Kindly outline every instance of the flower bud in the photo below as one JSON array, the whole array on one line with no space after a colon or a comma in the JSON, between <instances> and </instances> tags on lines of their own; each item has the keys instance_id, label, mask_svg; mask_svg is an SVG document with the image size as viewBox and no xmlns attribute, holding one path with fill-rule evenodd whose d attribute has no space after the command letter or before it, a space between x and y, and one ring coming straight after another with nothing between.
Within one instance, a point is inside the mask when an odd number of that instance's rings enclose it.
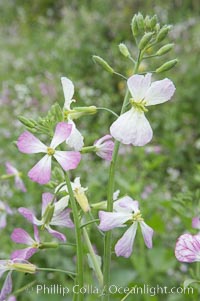
<instances>
[{"instance_id":1,"label":"flower bud","mask_svg":"<svg viewBox=\"0 0 200 301\"><path fill-rule=\"evenodd\" d=\"M151 39L154 33L150 32L149 33L145 33L145 34L140 41L138 47L141 51L142 50L147 46Z\"/></svg>"},{"instance_id":2,"label":"flower bud","mask_svg":"<svg viewBox=\"0 0 200 301\"><path fill-rule=\"evenodd\" d=\"M36 123L30 120L25 117L21 116L18 117L18 118L20 122L26 126L26 127L33 128L35 127Z\"/></svg>"},{"instance_id":3,"label":"flower bud","mask_svg":"<svg viewBox=\"0 0 200 301\"><path fill-rule=\"evenodd\" d=\"M158 20L157 21L157 17L155 14L151 19L150 23L151 29L154 29L156 25Z\"/></svg>"},{"instance_id":4,"label":"flower bud","mask_svg":"<svg viewBox=\"0 0 200 301\"><path fill-rule=\"evenodd\" d=\"M126 57L130 57L130 54L128 49L126 45L122 43L120 43L118 47L119 47L119 49L123 56L124 55Z\"/></svg>"},{"instance_id":5,"label":"flower bud","mask_svg":"<svg viewBox=\"0 0 200 301\"><path fill-rule=\"evenodd\" d=\"M151 30L151 20L148 14L147 16L146 16L144 21L146 30Z\"/></svg>"},{"instance_id":6,"label":"flower bud","mask_svg":"<svg viewBox=\"0 0 200 301\"><path fill-rule=\"evenodd\" d=\"M86 212L90 211L90 208L88 200L86 195L85 194L84 190L79 188L75 188L74 191L74 195L77 201L84 212Z\"/></svg>"},{"instance_id":7,"label":"flower bud","mask_svg":"<svg viewBox=\"0 0 200 301\"><path fill-rule=\"evenodd\" d=\"M73 110L68 110L64 111L64 115L66 119L69 117L73 120L76 119L80 118L82 116L87 115L91 115L96 114L97 110L96 106L89 106L87 107L74 107Z\"/></svg>"},{"instance_id":8,"label":"flower bud","mask_svg":"<svg viewBox=\"0 0 200 301\"><path fill-rule=\"evenodd\" d=\"M143 32L144 30L144 19L142 14L140 13L138 13L136 17L137 23L138 28L140 32Z\"/></svg>"},{"instance_id":9,"label":"flower bud","mask_svg":"<svg viewBox=\"0 0 200 301\"><path fill-rule=\"evenodd\" d=\"M131 28L133 36L136 37L139 35L139 31L137 23L137 18L135 14L134 17L132 19L131 24Z\"/></svg>"},{"instance_id":10,"label":"flower bud","mask_svg":"<svg viewBox=\"0 0 200 301\"><path fill-rule=\"evenodd\" d=\"M12 264L12 268L13 268L17 271L21 272L28 273L32 274L36 272L36 266L30 263L14 263Z\"/></svg>"},{"instance_id":11,"label":"flower bud","mask_svg":"<svg viewBox=\"0 0 200 301\"><path fill-rule=\"evenodd\" d=\"M172 60L171 60L165 63L158 68L156 69L156 73L160 73L171 69L178 63L178 60L176 59Z\"/></svg>"},{"instance_id":12,"label":"flower bud","mask_svg":"<svg viewBox=\"0 0 200 301\"><path fill-rule=\"evenodd\" d=\"M94 55L93 54L93 59L95 63L99 64L101 66L107 71L112 74L114 73L114 70L105 60L98 56Z\"/></svg>"},{"instance_id":13,"label":"flower bud","mask_svg":"<svg viewBox=\"0 0 200 301\"><path fill-rule=\"evenodd\" d=\"M164 40L166 37L168 33L171 28L171 26L168 26L166 25L162 27L158 33L157 37L156 42L160 42Z\"/></svg>"},{"instance_id":14,"label":"flower bud","mask_svg":"<svg viewBox=\"0 0 200 301\"><path fill-rule=\"evenodd\" d=\"M167 53L173 48L174 44L172 43L170 44L168 44L160 48L156 53L156 55L160 56L166 54Z\"/></svg>"}]
</instances>

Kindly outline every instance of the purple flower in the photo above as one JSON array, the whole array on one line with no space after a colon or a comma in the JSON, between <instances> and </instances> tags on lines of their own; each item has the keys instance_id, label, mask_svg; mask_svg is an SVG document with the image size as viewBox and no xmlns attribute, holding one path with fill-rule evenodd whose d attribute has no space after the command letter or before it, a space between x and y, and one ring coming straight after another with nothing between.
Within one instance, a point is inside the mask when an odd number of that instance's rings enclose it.
<instances>
[{"instance_id":1,"label":"purple flower","mask_svg":"<svg viewBox=\"0 0 200 301\"><path fill-rule=\"evenodd\" d=\"M147 110L147 106L163 103L169 100L173 95L175 91L175 87L171 80L166 78L162 80L151 83L151 74L147 73L145 76L141 75L134 75L129 78L127 82L128 87L132 97L130 100L130 104L133 105L131 109L123 114L111 125L110 130L112 136L117 140L124 144L131 144L137 146L143 146L148 143L152 139L153 133L150 125L144 114Z\"/></svg>"},{"instance_id":2,"label":"purple flower","mask_svg":"<svg viewBox=\"0 0 200 301\"><path fill-rule=\"evenodd\" d=\"M33 240L29 234L24 230L20 228L15 228L11 235L11 238L14 242L22 244L28 245L29 247L22 249L14 251L11 255L11 259L18 258L27 260L37 252L40 245L40 240L38 230L36 226L34 224L34 236L35 240Z\"/></svg>"},{"instance_id":3,"label":"purple flower","mask_svg":"<svg viewBox=\"0 0 200 301\"><path fill-rule=\"evenodd\" d=\"M198 217L194 217L192 220L192 227L200 230L200 218Z\"/></svg>"},{"instance_id":4,"label":"purple flower","mask_svg":"<svg viewBox=\"0 0 200 301\"><path fill-rule=\"evenodd\" d=\"M13 212L12 211L9 206L5 203L1 201L0 202L0 229L5 228L7 223L7 221L6 223L7 215L12 215Z\"/></svg>"},{"instance_id":5,"label":"purple flower","mask_svg":"<svg viewBox=\"0 0 200 301\"><path fill-rule=\"evenodd\" d=\"M186 262L190 263L193 262L200 261L200 236L199 234L195 235L187 234L182 234L178 239L175 248L175 255L178 261L182 262Z\"/></svg>"},{"instance_id":6,"label":"purple flower","mask_svg":"<svg viewBox=\"0 0 200 301\"><path fill-rule=\"evenodd\" d=\"M54 200L53 201L54 197L51 193L43 193L42 196L42 209L41 220L39 220L35 217L34 213L30 210L22 207L18 209L19 213L25 217L28 221L34 225L39 226L41 226L42 229L46 229L51 235L59 239L59 240L66 241L66 236L61 233L52 229L51 226L58 226L71 228L75 227L70 217L70 213L71 211L69 208L65 209L68 205L68 203L69 197L67 196L63 198L56 202Z\"/></svg>"},{"instance_id":7,"label":"purple flower","mask_svg":"<svg viewBox=\"0 0 200 301\"><path fill-rule=\"evenodd\" d=\"M16 187L22 191L22 192L26 192L26 188L23 181L22 181L20 173L14 166L12 166L10 162L6 162L6 171L8 175L13 175L15 179L15 183Z\"/></svg>"},{"instance_id":8,"label":"purple flower","mask_svg":"<svg viewBox=\"0 0 200 301\"><path fill-rule=\"evenodd\" d=\"M152 243L153 229L144 222L140 212L139 207L138 201L133 200L128 196L126 196L114 202L114 212L99 211L100 224L99 226L100 230L104 231L108 231L114 228L119 227L125 227L127 222L132 223L131 225L120 239L115 246L115 252L117 256L122 256L127 258L131 255L138 225L139 222L141 229L145 244L148 248L152 248Z\"/></svg>"},{"instance_id":9,"label":"purple flower","mask_svg":"<svg viewBox=\"0 0 200 301\"><path fill-rule=\"evenodd\" d=\"M104 136L96 141L95 141L94 145L96 148L96 154L100 157L108 161L111 161L112 159L112 155L114 147L114 143L111 135L106 135Z\"/></svg>"},{"instance_id":10,"label":"purple flower","mask_svg":"<svg viewBox=\"0 0 200 301\"><path fill-rule=\"evenodd\" d=\"M18 149L22 152L27 154L34 153L45 153L46 155L29 171L28 175L30 179L40 184L45 184L49 182L51 177L51 165L52 157L54 157L65 171L75 169L81 160L81 156L79 152L71 151L58 151L54 149L59 145L67 139L71 133L72 125L68 124L64 122L61 122L57 124L53 138L49 147L45 145L38 139L34 135L27 131L21 134L17 142Z\"/></svg>"},{"instance_id":11,"label":"purple flower","mask_svg":"<svg viewBox=\"0 0 200 301\"><path fill-rule=\"evenodd\" d=\"M24 260L18 259L16 258L12 260L0 260L0 278L2 277L4 273L8 271L8 273L3 285L3 286L0 292L0 301L4 301L11 292L12 290L12 280L11 275L14 270L26 273L31 273L31 274L36 272L36 266Z\"/></svg>"},{"instance_id":12,"label":"purple flower","mask_svg":"<svg viewBox=\"0 0 200 301\"><path fill-rule=\"evenodd\" d=\"M71 103L75 101L73 98L74 92L74 86L72 82L72 81L65 77L61 77L61 81L63 89L65 101L64 106L65 111L66 109L67 115L67 119L68 123L72 125L72 130L69 136L66 140L66 143L71 147L78 151L81 150L84 144L83 140L84 140L83 136L81 134L77 129L75 124L72 119L70 115L70 111L73 112L70 107Z\"/></svg>"}]
</instances>

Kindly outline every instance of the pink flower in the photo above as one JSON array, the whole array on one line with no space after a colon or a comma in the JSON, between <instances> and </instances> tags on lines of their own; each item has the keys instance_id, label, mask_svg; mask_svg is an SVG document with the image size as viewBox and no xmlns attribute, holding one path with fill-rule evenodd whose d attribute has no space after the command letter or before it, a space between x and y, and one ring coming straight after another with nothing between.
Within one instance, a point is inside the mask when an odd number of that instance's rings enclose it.
<instances>
[{"instance_id":1,"label":"pink flower","mask_svg":"<svg viewBox=\"0 0 200 301\"><path fill-rule=\"evenodd\" d=\"M26 192L26 188L23 181L22 181L20 173L14 166L12 166L10 162L6 162L6 170L7 174L12 175L13 175L15 179L15 183L16 187L22 191L22 192Z\"/></svg>"},{"instance_id":2,"label":"pink flower","mask_svg":"<svg viewBox=\"0 0 200 301\"><path fill-rule=\"evenodd\" d=\"M112 159L112 155L114 147L114 143L111 135L106 135L95 141L94 145L96 148L96 154L100 157L108 161L111 161Z\"/></svg>"},{"instance_id":3,"label":"pink flower","mask_svg":"<svg viewBox=\"0 0 200 301\"><path fill-rule=\"evenodd\" d=\"M192 227L200 230L200 218L198 217L194 217L192 220Z\"/></svg>"},{"instance_id":4,"label":"pink flower","mask_svg":"<svg viewBox=\"0 0 200 301\"><path fill-rule=\"evenodd\" d=\"M137 201L132 200L128 195L114 202L114 212L99 211L99 215L100 223L99 228L103 231L108 231L114 228L119 227L125 227L128 221L133 224L128 228L124 234L115 246L115 252L117 256L122 256L127 258L131 255L132 251L138 224L140 224L141 229L145 244L148 248L152 248L152 243L153 229L144 222L139 209L139 205Z\"/></svg>"},{"instance_id":5,"label":"pink flower","mask_svg":"<svg viewBox=\"0 0 200 301\"><path fill-rule=\"evenodd\" d=\"M144 114L147 110L147 106L163 103L169 100L173 95L175 91L175 87L171 80L166 78L162 80L151 83L151 74L147 73L145 76L141 75L134 75L129 78L127 82L128 86L130 92L132 97L130 100L132 107L131 109L123 114L111 125L110 130L112 136L117 140L124 144L131 144L137 146L143 146L148 143L152 139L153 133L150 125Z\"/></svg>"},{"instance_id":6,"label":"pink flower","mask_svg":"<svg viewBox=\"0 0 200 301\"><path fill-rule=\"evenodd\" d=\"M200 261L200 236L199 234L195 235L187 234L182 234L178 239L175 248L175 255L178 261L182 262L186 262L190 263L193 262Z\"/></svg>"},{"instance_id":7,"label":"pink flower","mask_svg":"<svg viewBox=\"0 0 200 301\"><path fill-rule=\"evenodd\" d=\"M30 179L40 184L45 184L49 182L51 177L51 166L52 158L53 156L65 171L75 169L78 165L81 159L81 156L79 152L71 151L59 151L55 150L57 146L64 142L71 133L72 127L71 125L64 122L61 122L57 124L53 138L49 147L44 144L32 134L30 132L26 131L19 136L17 143L18 149L22 152L27 154L34 153L45 153L46 155L29 171L28 175Z\"/></svg>"},{"instance_id":8,"label":"pink flower","mask_svg":"<svg viewBox=\"0 0 200 301\"><path fill-rule=\"evenodd\" d=\"M27 245L29 246L26 248L14 251L11 255L11 259L17 258L19 259L23 259L27 260L37 252L40 245L40 240L38 230L36 226L34 225L34 241L31 237L26 231L20 228L15 228L11 235L11 238L14 242Z\"/></svg>"},{"instance_id":9,"label":"pink flower","mask_svg":"<svg viewBox=\"0 0 200 301\"><path fill-rule=\"evenodd\" d=\"M61 233L52 229L51 226L56 226L72 228L74 227L74 225L70 217L70 213L71 211L69 208L65 209L68 205L68 203L69 197L67 196L63 198L56 202L54 200L54 196L50 193L43 193L42 196L42 212L41 216L42 216L41 220L38 220L32 211L26 208L22 207L18 209L19 213L25 217L28 221L34 225L39 226L41 226L42 229L46 229L50 234L60 240L65 241L66 241L66 236Z\"/></svg>"},{"instance_id":10,"label":"pink flower","mask_svg":"<svg viewBox=\"0 0 200 301\"><path fill-rule=\"evenodd\" d=\"M84 144L83 139L84 141L84 139L82 135L77 129L75 124L72 119L70 115L70 111L72 111L70 107L72 102L76 101L73 99L74 91L74 86L72 82L72 81L65 77L61 77L61 81L63 89L65 101L64 105L64 109L68 112L67 117L68 115L67 119L68 123L72 125L72 130L69 136L66 140L66 143L71 147L78 151L81 150Z\"/></svg>"},{"instance_id":11,"label":"pink flower","mask_svg":"<svg viewBox=\"0 0 200 301\"><path fill-rule=\"evenodd\" d=\"M10 207L5 203L1 201L0 202L0 229L5 228L7 223L6 221L7 217L7 215L12 215L13 212L12 211Z\"/></svg>"}]
</instances>

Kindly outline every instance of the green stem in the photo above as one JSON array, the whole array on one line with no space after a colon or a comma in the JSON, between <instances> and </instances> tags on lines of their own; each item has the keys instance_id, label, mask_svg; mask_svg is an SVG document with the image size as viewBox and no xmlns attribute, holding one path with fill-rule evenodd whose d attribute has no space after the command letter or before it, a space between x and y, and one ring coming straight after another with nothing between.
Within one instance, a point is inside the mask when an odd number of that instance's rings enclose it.
<instances>
[{"instance_id":1,"label":"green stem","mask_svg":"<svg viewBox=\"0 0 200 301\"><path fill-rule=\"evenodd\" d=\"M83 250L82 245L81 234L82 230L80 228L80 222L78 214L77 204L75 199L71 185L70 179L68 174L66 173L65 179L69 194L71 203L74 220L75 228L75 232L77 249L77 283L75 284L79 285L80 288L84 286L83 275ZM83 294L79 294L78 296L78 300L81 301L83 301ZM74 301L76 298L76 296L74 296Z\"/></svg>"},{"instance_id":2,"label":"green stem","mask_svg":"<svg viewBox=\"0 0 200 301\"><path fill-rule=\"evenodd\" d=\"M109 231L105 233L104 254L104 266L103 271L104 281L105 293L102 297L102 301L109 301L110 299L109 293L110 279L111 256L112 238L112 233L113 232ZM112 212L113 208L113 198L115 179L115 174L116 166L118 155L120 145L120 141L115 141L115 142L112 159L110 166L109 175L108 185L107 204L107 211ZM121 111L120 115L121 115L125 112L129 99L129 91L127 88ZM140 57L142 56L141 51L139 51L138 56L137 62L136 62L134 70L134 74L138 72L139 65L142 58Z\"/></svg>"},{"instance_id":3,"label":"green stem","mask_svg":"<svg viewBox=\"0 0 200 301\"><path fill-rule=\"evenodd\" d=\"M77 274L73 272L65 270L60 269L48 268L38 268L37 266L36 270L39 271L44 271L59 272L64 273L70 276L76 276Z\"/></svg>"},{"instance_id":4,"label":"green stem","mask_svg":"<svg viewBox=\"0 0 200 301\"><path fill-rule=\"evenodd\" d=\"M97 107L97 110L103 110L107 111L111 113L116 117L118 118L119 117L115 112L108 108L104 107Z\"/></svg>"},{"instance_id":5,"label":"green stem","mask_svg":"<svg viewBox=\"0 0 200 301\"><path fill-rule=\"evenodd\" d=\"M103 286L103 276L98 260L97 262L97 257L95 253L90 240L87 232L86 228L83 229L83 234L85 242L87 246L94 268L98 281L101 287Z\"/></svg>"},{"instance_id":6,"label":"green stem","mask_svg":"<svg viewBox=\"0 0 200 301\"><path fill-rule=\"evenodd\" d=\"M95 220L88 221L88 222L81 225L80 228L83 228L88 225L92 223L100 222L99 221L99 219L93 219Z\"/></svg>"}]
</instances>

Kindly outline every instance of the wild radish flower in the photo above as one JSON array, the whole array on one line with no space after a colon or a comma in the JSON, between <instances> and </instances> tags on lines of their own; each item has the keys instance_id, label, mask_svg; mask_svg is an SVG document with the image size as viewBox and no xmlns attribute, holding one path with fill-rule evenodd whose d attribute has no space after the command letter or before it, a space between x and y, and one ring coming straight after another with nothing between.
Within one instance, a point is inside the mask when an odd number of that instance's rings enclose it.
<instances>
[{"instance_id":1,"label":"wild radish flower","mask_svg":"<svg viewBox=\"0 0 200 301\"><path fill-rule=\"evenodd\" d=\"M200 261L200 236L199 234L195 235L187 234L182 234L178 239L175 248L175 255L178 261L182 262L186 262L190 263L193 262Z\"/></svg>"},{"instance_id":2,"label":"wild radish flower","mask_svg":"<svg viewBox=\"0 0 200 301\"><path fill-rule=\"evenodd\" d=\"M152 248L152 243L153 229L146 224L143 220L141 213L140 213L138 201L132 200L128 195L118 200L113 203L114 207L114 212L99 211L99 215L100 223L99 228L103 231L108 231L114 228L119 227L125 227L128 223L128 225L132 224L131 225L120 239L115 246L115 252L117 256L122 256L127 258L131 255L132 251L138 224L140 224L141 229L145 244L148 248Z\"/></svg>"},{"instance_id":3,"label":"wild radish flower","mask_svg":"<svg viewBox=\"0 0 200 301\"><path fill-rule=\"evenodd\" d=\"M72 125L72 129L71 133L67 139L66 138L66 143L71 147L78 151L81 150L84 144L83 140L84 140L83 136L81 134L77 129L75 124L72 119L70 115L70 111L72 111L70 107L71 103L76 101L73 99L74 91L74 86L72 82L72 81L65 77L61 77L61 81L63 89L65 101L64 106L65 111L66 109L66 116L65 116L68 122L68 123Z\"/></svg>"},{"instance_id":4,"label":"wild radish flower","mask_svg":"<svg viewBox=\"0 0 200 301\"><path fill-rule=\"evenodd\" d=\"M66 140L70 136L72 129L72 125L68 124L64 122L61 122L57 124L53 138L49 147L44 144L32 134L30 132L26 131L19 136L17 143L18 148L21 152L29 154L34 153L45 153L45 156L29 171L28 175L30 179L40 184L45 184L49 182L51 177L51 166L52 158L53 156L65 171L75 169L78 165L81 159L81 156L79 152L71 151L57 151L56 147Z\"/></svg>"},{"instance_id":5,"label":"wild radish flower","mask_svg":"<svg viewBox=\"0 0 200 301\"><path fill-rule=\"evenodd\" d=\"M131 109L123 114L111 125L110 130L112 136L117 140L124 144L131 144L137 146L143 146L149 142L152 138L153 134L150 124L146 118L144 113L148 111L146 107L166 102L172 97L175 91L175 87L171 80L166 78L162 80L151 83L151 73L147 73L145 76L141 75L134 75L129 78L127 82L128 88L131 94L130 104L133 105Z\"/></svg>"},{"instance_id":6,"label":"wild radish flower","mask_svg":"<svg viewBox=\"0 0 200 301\"><path fill-rule=\"evenodd\" d=\"M111 135L106 135L104 136L96 141L95 141L94 145L96 148L96 154L100 157L108 161L111 161L112 159L112 155L114 147L114 143Z\"/></svg>"},{"instance_id":7,"label":"wild radish flower","mask_svg":"<svg viewBox=\"0 0 200 301\"><path fill-rule=\"evenodd\" d=\"M19 259L23 259L27 260L37 252L40 246L40 242L39 233L37 228L34 224L34 239L32 239L30 235L24 230L20 228L15 228L11 235L11 239L15 242L20 244L24 244L29 246L29 247L22 249L14 251L11 255L11 259L17 258Z\"/></svg>"},{"instance_id":8,"label":"wild radish flower","mask_svg":"<svg viewBox=\"0 0 200 301\"><path fill-rule=\"evenodd\" d=\"M80 206L84 212L88 212L90 209L89 203L87 197L85 193L88 189L86 186L86 188L82 187L80 181L80 177L76 177L74 181L75 182L71 182L72 189L75 197ZM62 183L56 187L55 192L55 193L59 191L66 191L68 194L68 189L64 182Z\"/></svg>"},{"instance_id":9,"label":"wild radish flower","mask_svg":"<svg viewBox=\"0 0 200 301\"><path fill-rule=\"evenodd\" d=\"M23 181L22 181L20 172L13 166L12 166L10 162L6 162L6 171L8 175L13 175L14 179L15 179L15 183L16 187L22 191L22 192L26 192L26 188Z\"/></svg>"},{"instance_id":10,"label":"wild radish flower","mask_svg":"<svg viewBox=\"0 0 200 301\"><path fill-rule=\"evenodd\" d=\"M0 202L0 229L5 228L7 223L7 221L6 223L7 215L12 215L13 212L12 211L9 206L5 203L1 201Z\"/></svg>"},{"instance_id":11,"label":"wild radish flower","mask_svg":"<svg viewBox=\"0 0 200 301\"><path fill-rule=\"evenodd\" d=\"M8 271L8 274L5 280L2 288L0 292L0 301L5 301L8 295L11 293L12 289L12 279L11 277L12 273L14 270L25 273L30 273L32 274L36 272L36 266L24 260L21 260L16 258L12 260L0 260L0 279L4 273Z\"/></svg>"},{"instance_id":12,"label":"wild radish flower","mask_svg":"<svg viewBox=\"0 0 200 301\"><path fill-rule=\"evenodd\" d=\"M70 217L70 209L65 207L69 206L67 201L66 203L66 198L62 198L62 199L56 202L54 200L54 196L50 193L43 193L42 196L42 210L41 219L39 220L35 217L34 213L30 210L22 207L18 209L19 213L25 217L28 221L34 225L39 226L41 226L41 229L45 229L53 236L60 240L65 241L66 241L66 239L65 235L59 232L52 229L51 226L57 226L71 228L75 227Z\"/></svg>"}]
</instances>

